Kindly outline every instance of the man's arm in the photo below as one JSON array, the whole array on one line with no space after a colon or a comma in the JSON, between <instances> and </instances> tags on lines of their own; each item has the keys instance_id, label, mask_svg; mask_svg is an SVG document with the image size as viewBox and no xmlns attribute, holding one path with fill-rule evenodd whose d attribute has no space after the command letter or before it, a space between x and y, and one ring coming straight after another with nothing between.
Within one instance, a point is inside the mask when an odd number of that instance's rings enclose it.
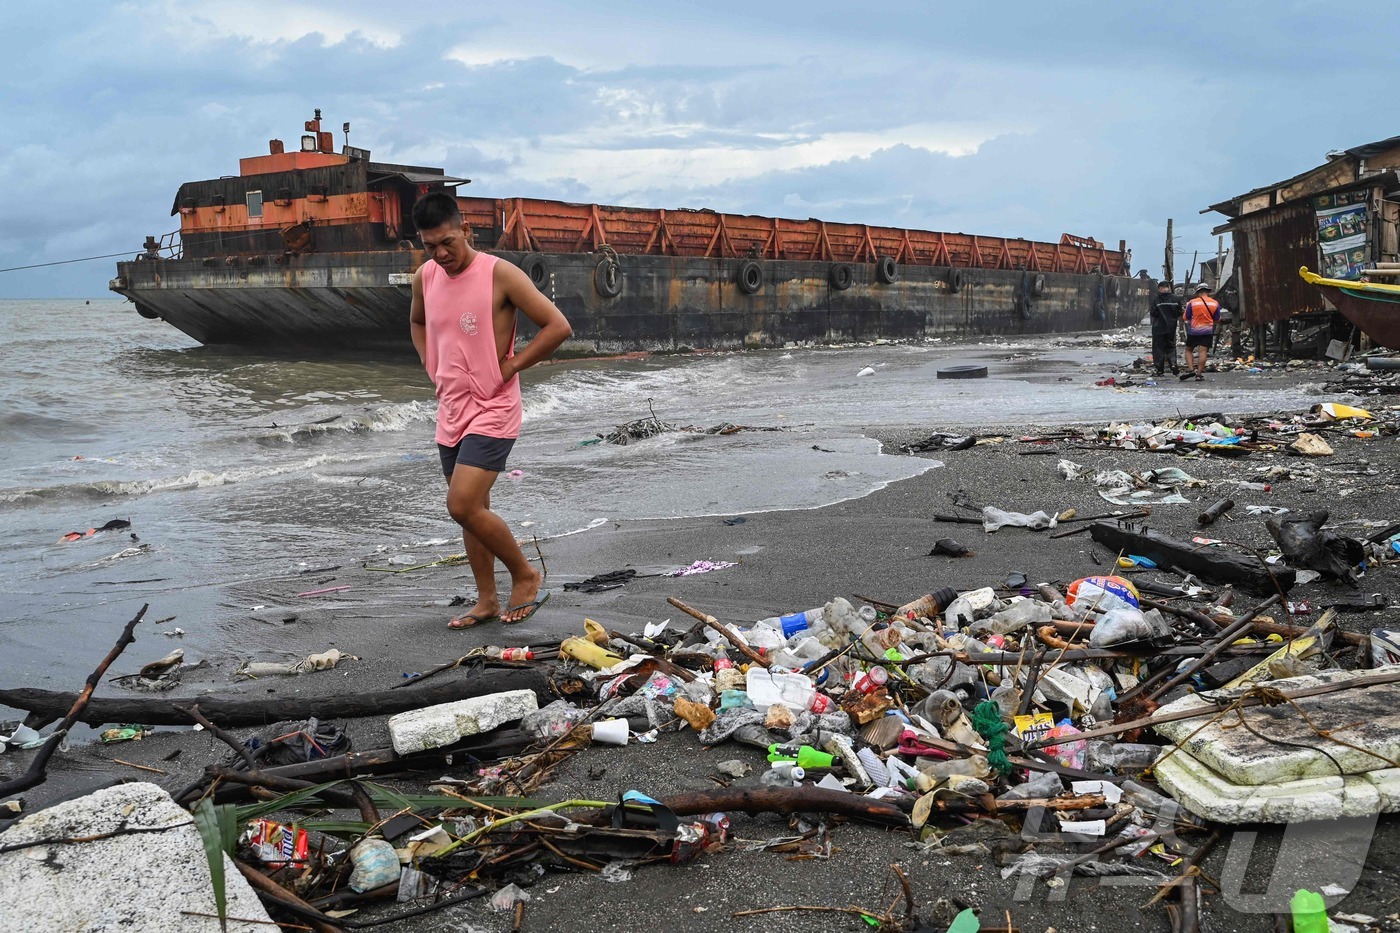
<instances>
[{"instance_id":1,"label":"man's arm","mask_svg":"<svg viewBox=\"0 0 1400 933\"><path fill-rule=\"evenodd\" d=\"M414 273L412 279L412 298L410 316L410 331L412 341L422 363L426 368L426 319L424 293L422 279L422 265Z\"/></svg>"},{"instance_id":2,"label":"man's arm","mask_svg":"<svg viewBox=\"0 0 1400 933\"><path fill-rule=\"evenodd\" d=\"M510 262L500 261L495 264L495 282L501 287L505 300L539 327L539 331L528 344L512 357L500 360L502 377L506 382L513 376L550 357L573 333L571 325L559 309L537 289L526 273Z\"/></svg>"}]
</instances>

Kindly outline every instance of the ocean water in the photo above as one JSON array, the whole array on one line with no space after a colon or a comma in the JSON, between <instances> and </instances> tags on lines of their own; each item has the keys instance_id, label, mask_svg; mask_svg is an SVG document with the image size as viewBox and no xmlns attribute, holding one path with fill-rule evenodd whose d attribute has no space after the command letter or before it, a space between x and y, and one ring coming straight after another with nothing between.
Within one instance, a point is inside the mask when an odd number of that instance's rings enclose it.
<instances>
[{"instance_id":1,"label":"ocean water","mask_svg":"<svg viewBox=\"0 0 1400 933\"><path fill-rule=\"evenodd\" d=\"M124 301L0 301L0 541L0 687L25 683L72 689L110 645L113 631L144 601L212 618L243 612L228 593L233 585L380 554L431 560L460 551L460 534L448 517L433 435L435 406L429 381L413 356L325 361L277 357L201 347L165 324L142 319ZM538 367L524 375L525 426L511 463L522 475L497 482L493 505L523 538L581 532L604 521L810 508L860 496L937 466L933 460L890 455L864 433L870 427L1082 421L1169 415L1182 410L1267 408L1289 404L1282 389L1167 386L1128 394L1093 387L1093 381L1144 350L1146 336L1135 346L1107 347L1080 338L784 350L573 362ZM725 423L773 429L724 435L680 430L622 446L591 442L617 425L652 413L669 423L705 428ZM936 380L935 369L953 362L986 362L992 378L975 381ZM132 528L61 541L114 519L129 520Z\"/></svg>"}]
</instances>

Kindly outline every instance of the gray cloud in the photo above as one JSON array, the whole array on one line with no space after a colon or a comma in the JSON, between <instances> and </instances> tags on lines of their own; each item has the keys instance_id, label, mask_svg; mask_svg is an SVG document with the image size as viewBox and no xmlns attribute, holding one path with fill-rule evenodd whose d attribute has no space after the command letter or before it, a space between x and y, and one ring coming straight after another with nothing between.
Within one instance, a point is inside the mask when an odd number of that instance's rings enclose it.
<instances>
[{"instance_id":1,"label":"gray cloud","mask_svg":"<svg viewBox=\"0 0 1400 933\"><path fill-rule=\"evenodd\" d=\"M668 207L685 206L1050 239L1066 231L1134 246L1138 265L1156 269L1166 217L1175 217L1182 250L1214 250L1215 216L1198 217L1200 207L1317 164L1326 150L1394 135L1400 106L1364 93L1389 79L1390 63L1352 52L1357 23L1382 36L1400 28L1400 10L1376 0L1339 8L1323 3L1223 4L1196 0L1154 5L1009 2L990 8L893 1L854 16L849 5L733 2L686 5L620 0L604 8L540 1L527 10L480 4L440 21L388 16L379 0L265 4L232 21L226 5L143 0L114 6L95 2L65 8L64 23L38 5L13 10L0 49L9 65L0 88L0 268L138 248L143 236L174 228L168 207L180 182L237 172L237 157L259 153L269 137L294 138L313 107L322 107L332 127L351 120L353 141L382 159L438 165L475 181L468 191L485 196L538 196ZM0 276L0 297L101 295L113 266L106 261Z\"/></svg>"}]
</instances>

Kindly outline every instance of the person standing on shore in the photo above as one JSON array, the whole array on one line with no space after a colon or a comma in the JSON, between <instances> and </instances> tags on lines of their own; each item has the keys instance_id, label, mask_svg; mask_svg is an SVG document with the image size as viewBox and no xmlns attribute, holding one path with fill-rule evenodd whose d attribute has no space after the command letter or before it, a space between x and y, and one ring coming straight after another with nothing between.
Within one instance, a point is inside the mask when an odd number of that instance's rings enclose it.
<instances>
[{"instance_id":1,"label":"person standing on shore","mask_svg":"<svg viewBox=\"0 0 1400 933\"><path fill-rule=\"evenodd\" d=\"M529 618L548 598L548 591L541 593L542 575L526 559L508 525L490 509L490 492L521 430L522 403L518 373L550 357L573 332L566 318L519 267L473 249L470 232L452 195L434 192L417 201L411 213L429 259L412 276L411 339L434 385L439 404L435 437L448 486L447 511L462 528L463 540L477 588L477 602L448 626L463 629L484 622L519 623ZM515 350L517 310L539 326L539 333L517 354ZM494 566L497 558L507 567L513 584L503 612L497 592Z\"/></svg>"},{"instance_id":2,"label":"person standing on shore","mask_svg":"<svg viewBox=\"0 0 1400 933\"><path fill-rule=\"evenodd\" d=\"M1186 348L1188 368L1194 371L1196 380L1203 380L1208 353L1214 342L1215 331L1220 315L1220 303L1210 297L1211 287L1203 283L1195 289L1196 297L1187 303L1183 316L1187 326ZM1193 373L1189 372L1181 378L1189 378Z\"/></svg>"},{"instance_id":3,"label":"person standing on shore","mask_svg":"<svg viewBox=\"0 0 1400 933\"><path fill-rule=\"evenodd\" d=\"M1156 374L1161 377L1168 366L1174 375L1180 374L1176 356L1176 336L1183 313L1180 300L1173 294L1171 281L1158 282L1158 289L1150 310L1153 362Z\"/></svg>"}]
</instances>

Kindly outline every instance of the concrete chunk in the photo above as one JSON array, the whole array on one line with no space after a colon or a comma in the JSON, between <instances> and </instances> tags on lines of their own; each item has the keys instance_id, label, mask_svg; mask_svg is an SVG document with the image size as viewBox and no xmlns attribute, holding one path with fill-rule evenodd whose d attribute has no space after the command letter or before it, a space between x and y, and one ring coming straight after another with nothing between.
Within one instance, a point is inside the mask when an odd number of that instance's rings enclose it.
<instances>
[{"instance_id":1,"label":"concrete chunk","mask_svg":"<svg viewBox=\"0 0 1400 933\"><path fill-rule=\"evenodd\" d=\"M1246 786L1273 785L1313 778L1331 778L1390 769L1400 758L1400 682L1345 690L1272 706L1259 706L1227 714L1206 726L1208 717L1162 724L1155 730L1231 784ZM1311 686L1344 683L1375 673L1370 671L1329 671L1271 682L1269 686L1285 692ZM1158 715L1182 710L1217 709L1215 702L1190 694L1162 708ZM1246 692L1241 689L1212 692L1228 701ZM1318 735L1317 730L1331 730L1338 742ZM1249 728L1240 727L1241 714Z\"/></svg>"},{"instance_id":2,"label":"concrete chunk","mask_svg":"<svg viewBox=\"0 0 1400 933\"><path fill-rule=\"evenodd\" d=\"M192 914L217 914L208 863L191 814L178 806L160 787L149 783L135 783L109 788L33 813L0 835L0 933L41 930L86 931L141 931L145 933L182 933L220 930L219 920ZM225 883L229 918L227 929L239 933L266 933L271 918L232 861L225 855ZM60 841L134 830L142 831L83 842Z\"/></svg>"},{"instance_id":3,"label":"concrete chunk","mask_svg":"<svg viewBox=\"0 0 1400 933\"><path fill-rule=\"evenodd\" d=\"M409 711L392 716L388 721L392 744L396 753L403 755L445 746L472 735L489 731L509 722L517 721L539 707L533 690L523 689L465 699Z\"/></svg>"}]
</instances>

